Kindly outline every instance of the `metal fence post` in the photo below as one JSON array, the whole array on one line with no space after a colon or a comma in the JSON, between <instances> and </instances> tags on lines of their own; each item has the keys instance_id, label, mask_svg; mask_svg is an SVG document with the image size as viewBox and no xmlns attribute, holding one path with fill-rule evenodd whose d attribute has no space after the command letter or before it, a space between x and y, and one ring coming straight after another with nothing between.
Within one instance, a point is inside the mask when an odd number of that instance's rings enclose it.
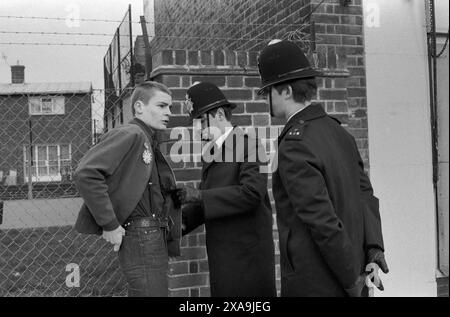
<instances>
[{"instance_id":1,"label":"metal fence post","mask_svg":"<svg viewBox=\"0 0 450 317\"><path fill-rule=\"evenodd\" d=\"M0 200L0 225L3 224L3 210L4 202Z\"/></svg>"}]
</instances>

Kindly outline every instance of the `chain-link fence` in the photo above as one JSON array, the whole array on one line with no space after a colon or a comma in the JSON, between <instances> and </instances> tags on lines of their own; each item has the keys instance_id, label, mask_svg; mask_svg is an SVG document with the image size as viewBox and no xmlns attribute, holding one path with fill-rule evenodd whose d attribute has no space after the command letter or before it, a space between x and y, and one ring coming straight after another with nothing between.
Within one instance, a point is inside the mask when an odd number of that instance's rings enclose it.
<instances>
[{"instance_id":1,"label":"chain-link fence","mask_svg":"<svg viewBox=\"0 0 450 317\"><path fill-rule=\"evenodd\" d=\"M98 237L77 234L72 228L82 202L72 180L72 174L80 159L98 138L103 128L104 91L94 90L82 83L74 85L69 89L62 84L53 84L46 87L27 87L28 91L2 91L0 95L0 233L0 296L121 296L126 294L126 286L119 269L116 255L108 244Z\"/></svg>"},{"instance_id":2,"label":"chain-link fence","mask_svg":"<svg viewBox=\"0 0 450 317\"><path fill-rule=\"evenodd\" d=\"M144 36L138 36L131 49L127 40L133 38L130 31L118 29L110 46L98 40L100 36L114 36L100 33L63 33L41 32L39 36L50 35L84 36L85 42L51 42L6 43L17 45L101 46L105 48L104 69L106 93L102 90L92 90L90 84L81 83L65 84L52 84L0 85L0 296L126 296L126 286L118 266L117 257L110 246L100 238L77 234L72 227L83 202L72 181L73 172L82 157L104 132L131 120L131 107L123 108L125 87L141 80L151 71L151 55L172 67L176 65L187 69L187 57L193 69L218 67L221 74L226 64L233 70L232 76L224 76L222 86L226 85L237 100L240 115L238 126L269 126L268 113L262 114L259 99L252 99L256 85L247 72L247 64L255 66L252 57L273 38L294 40L304 49L316 68L337 69L336 76L346 75L341 69L347 61L340 47L347 44L350 53L349 62L353 63L354 85L359 88L364 82L362 60L362 13L351 11L349 15L344 14L338 2L321 0L193 1L182 3L177 0L154 0L154 21L147 21L151 51L147 52ZM174 268L174 272L181 275L172 289L183 289L175 296L202 295L202 289L184 293L189 286L182 275L207 272L206 256L189 263L185 262ZM329 78L323 83L330 92L322 99L329 99L327 110L339 112L347 118L347 92L342 91L342 78ZM172 74L165 79L174 87L174 107L180 120L187 113L181 109L180 101L185 99L185 88L197 81L197 76ZM185 240L187 246L198 247L204 253L204 235L195 236ZM358 95L349 102L355 107L365 108L365 98ZM186 175L199 166L183 165L189 170L180 172L182 181L192 181ZM204 286L208 283L204 276L197 276L192 284ZM141 27L137 21L130 21L135 37ZM366 127L357 125L360 136L366 137ZM361 8L355 1L352 10ZM310 19L314 13L318 13L318 19ZM89 19L80 19L84 23L92 23ZM33 18L48 21L49 17ZM245 78L238 78L242 69Z\"/></svg>"}]
</instances>

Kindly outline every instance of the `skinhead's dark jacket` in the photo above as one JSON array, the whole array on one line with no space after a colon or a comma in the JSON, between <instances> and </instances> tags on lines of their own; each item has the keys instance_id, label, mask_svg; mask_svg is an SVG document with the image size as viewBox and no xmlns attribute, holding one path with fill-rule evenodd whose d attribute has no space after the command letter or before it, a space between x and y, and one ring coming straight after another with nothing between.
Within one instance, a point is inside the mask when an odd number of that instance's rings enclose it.
<instances>
[{"instance_id":1,"label":"skinhead's dark jacket","mask_svg":"<svg viewBox=\"0 0 450 317\"><path fill-rule=\"evenodd\" d=\"M124 224L141 199L149 181L155 156L151 146L150 137L144 128L139 127L144 123L138 121L138 124L129 124L118 127L109 131L101 138L100 142L90 149L81 160L74 174L74 179L76 186L84 201L75 224L75 229L80 233L101 235L103 230L110 231ZM170 256L180 256L181 220L181 213L179 209L175 209L171 195L165 195L165 202L162 213L170 217L172 223L168 237L168 250ZM160 174L161 181L166 187L175 188L176 184L174 176L166 161L163 170L171 172ZM150 164L144 157L144 151L150 151L152 160ZM132 122L136 123L136 118Z\"/></svg>"},{"instance_id":2,"label":"skinhead's dark jacket","mask_svg":"<svg viewBox=\"0 0 450 317\"><path fill-rule=\"evenodd\" d=\"M210 276L211 297L271 297L276 296L275 279L275 269L272 212L267 189L267 173L260 169L265 159L265 152L255 139L251 139L239 128L235 128L227 138L219 151L213 155L211 162L204 162L200 187L202 191L203 204L188 204L183 209L183 220L186 225L185 234L205 223L206 237L206 243ZM226 161L226 155L234 159Z\"/></svg>"},{"instance_id":3,"label":"skinhead's dark jacket","mask_svg":"<svg viewBox=\"0 0 450 317\"><path fill-rule=\"evenodd\" d=\"M378 200L373 194L373 190L364 168L355 140L340 124L337 120L327 115L320 105L312 104L295 115L289 120L279 138L278 159L278 168L273 175L273 192L275 200L279 238L281 273L281 296L347 296L346 292L365 269L367 248L376 247L384 251Z\"/></svg>"}]
</instances>

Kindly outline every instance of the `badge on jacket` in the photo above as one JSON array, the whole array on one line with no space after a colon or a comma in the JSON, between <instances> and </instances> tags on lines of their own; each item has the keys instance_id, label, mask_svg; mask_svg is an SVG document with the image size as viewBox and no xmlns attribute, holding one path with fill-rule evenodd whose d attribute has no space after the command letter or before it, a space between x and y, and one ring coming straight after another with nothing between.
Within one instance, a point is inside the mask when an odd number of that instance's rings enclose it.
<instances>
[{"instance_id":1,"label":"badge on jacket","mask_svg":"<svg viewBox=\"0 0 450 317\"><path fill-rule=\"evenodd\" d=\"M152 154L150 150L149 152L149 145L146 143L144 143L145 150L142 155L143 161L146 165L149 165L152 161Z\"/></svg>"}]
</instances>

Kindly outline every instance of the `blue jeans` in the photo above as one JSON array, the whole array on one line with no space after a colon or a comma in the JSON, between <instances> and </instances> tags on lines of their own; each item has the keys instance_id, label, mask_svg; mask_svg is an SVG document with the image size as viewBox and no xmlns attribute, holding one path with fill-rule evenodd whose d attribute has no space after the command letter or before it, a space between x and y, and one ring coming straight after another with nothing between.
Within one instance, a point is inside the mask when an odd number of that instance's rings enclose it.
<instances>
[{"instance_id":1,"label":"blue jeans","mask_svg":"<svg viewBox=\"0 0 450 317\"><path fill-rule=\"evenodd\" d=\"M168 256L166 240L166 233L165 229L157 228L128 228L123 238L119 254L119 262L123 273L128 284L128 297L168 297Z\"/></svg>"}]
</instances>

